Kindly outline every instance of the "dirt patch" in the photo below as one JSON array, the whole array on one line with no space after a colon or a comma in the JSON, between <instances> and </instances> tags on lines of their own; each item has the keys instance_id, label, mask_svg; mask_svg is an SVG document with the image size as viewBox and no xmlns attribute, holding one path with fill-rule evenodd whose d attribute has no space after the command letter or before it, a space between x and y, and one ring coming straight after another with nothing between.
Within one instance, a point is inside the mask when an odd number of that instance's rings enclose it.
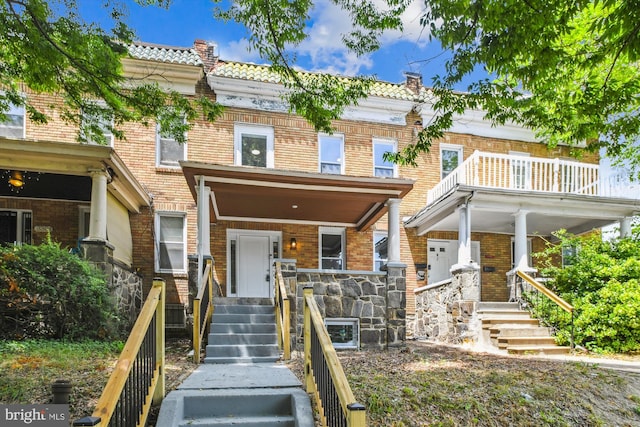
<instances>
[{"instance_id":1,"label":"dirt patch","mask_svg":"<svg viewBox=\"0 0 640 427\"><path fill-rule=\"evenodd\" d=\"M540 359L529 356L506 356L468 351L457 347L410 341L405 348L374 352L339 352L339 357L357 400L367 406L367 422L369 426L456 426L467 425L490 426L640 426L640 376L626 372L598 368L587 363ZM289 365L298 376L302 378L302 356L296 352L296 357Z\"/></svg>"}]
</instances>

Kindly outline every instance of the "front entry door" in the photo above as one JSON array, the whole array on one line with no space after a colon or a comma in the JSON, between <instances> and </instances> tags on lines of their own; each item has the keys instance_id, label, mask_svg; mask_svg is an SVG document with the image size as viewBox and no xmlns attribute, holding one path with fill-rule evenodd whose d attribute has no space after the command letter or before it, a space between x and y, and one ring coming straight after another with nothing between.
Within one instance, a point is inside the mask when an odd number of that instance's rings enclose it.
<instances>
[{"instance_id":1,"label":"front entry door","mask_svg":"<svg viewBox=\"0 0 640 427\"><path fill-rule=\"evenodd\" d=\"M238 288L237 287L238 297L270 297L270 240L269 236L259 235L238 235L238 259L237 268Z\"/></svg>"},{"instance_id":2,"label":"front entry door","mask_svg":"<svg viewBox=\"0 0 640 427\"><path fill-rule=\"evenodd\" d=\"M458 252L458 241L452 240L442 240L430 239L428 243L428 273L427 277L429 285L452 277L450 271L452 266L457 262ZM478 241L471 241L471 260L480 265L480 246Z\"/></svg>"}]
</instances>

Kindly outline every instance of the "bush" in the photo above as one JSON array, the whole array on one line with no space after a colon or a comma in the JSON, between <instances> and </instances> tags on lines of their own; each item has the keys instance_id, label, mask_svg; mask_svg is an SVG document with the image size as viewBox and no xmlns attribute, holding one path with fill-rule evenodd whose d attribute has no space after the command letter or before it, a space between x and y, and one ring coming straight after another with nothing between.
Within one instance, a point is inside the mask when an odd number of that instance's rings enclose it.
<instances>
[{"instance_id":1,"label":"bush","mask_svg":"<svg viewBox=\"0 0 640 427\"><path fill-rule=\"evenodd\" d=\"M637 235L631 238L618 239L604 241L596 234L585 237L576 237L562 231L556 234L560 241L558 244L549 244L544 252L534 255L541 260L541 271L544 276L551 278L550 287L564 299L575 307L574 320L574 334L575 342L591 350L602 352L629 352L640 351L640 240ZM557 266L562 247L577 248L576 255L570 259L571 264L564 267ZM568 339L570 324L567 318L557 319L555 325L559 328L558 337ZM537 309L545 319L553 314L551 309L541 307Z\"/></svg>"},{"instance_id":2,"label":"bush","mask_svg":"<svg viewBox=\"0 0 640 427\"><path fill-rule=\"evenodd\" d=\"M87 262L70 253L58 244L49 240L41 245L0 246L0 311L0 333L5 339L26 338L47 338L77 340L82 339L102 339L117 336L122 324L111 298L103 275Z\"/></svg>"}]
</instances>

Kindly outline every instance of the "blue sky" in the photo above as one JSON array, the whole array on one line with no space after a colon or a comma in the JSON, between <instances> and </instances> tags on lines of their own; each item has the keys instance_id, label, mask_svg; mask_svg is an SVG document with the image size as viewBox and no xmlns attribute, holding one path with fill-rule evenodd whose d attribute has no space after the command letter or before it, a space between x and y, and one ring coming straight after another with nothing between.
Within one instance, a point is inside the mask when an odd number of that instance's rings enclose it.
<instances>
[{"instance_id":1,"label":"blue sky","mask_svg":"<svg viewBox=\"0 0 640 427\"><path fill-rule=\"evenodd\" d=\"M424 0L414 0L403 16L404 32L388 32L382 36L382 48L374 54L359 58L343 49L339 35L349 29L348 19L328 0L316 0L308 32L309 38L299 46L297 52L299 60L297 65L306 70L328 72L346 75L376 75L378 79L396 83L404 81L403 71L422 73L425 85L430 85L432 76L442 72L446 56L437 41L430 42L428 34L419 24L424 7ZM221 59L260 63L264 62L254 53L247 51L246 30L239 24L216 21L213 15L214 4L209 0L174 0L168 10L156 7L140 7L130 0L123 0L128 6L129 15L126 21L135 31L139 40L152 43L186 47L192 46L195 39L202 39L217 43ZM100 20L102 15L98 0L82 2L82 15L88 20Z\"/></svg>"}]
</instances>

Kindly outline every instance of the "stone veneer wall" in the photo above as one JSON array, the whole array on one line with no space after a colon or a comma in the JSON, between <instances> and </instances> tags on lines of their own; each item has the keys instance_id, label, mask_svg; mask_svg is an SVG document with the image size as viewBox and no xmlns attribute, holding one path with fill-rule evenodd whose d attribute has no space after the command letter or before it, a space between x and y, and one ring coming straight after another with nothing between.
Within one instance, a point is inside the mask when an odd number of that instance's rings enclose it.
<instances>
[{"instance_id":1,"label":"stone veneer wall","mask_svg":"<svg viewBox=\"0 0 640 427\"><path fill-rule=\"evenodd\" d=\"M453 276L451 281L443 284L430 287L426 286L416 293L416 307L414 323L410 325L413 329L413 337L418 338L423 338L452 343L477 342L480 332L479 325L475 325L477 304L480 300L480 282L479 270L473 266L452 272Z\"/></svg>"},{"instance_id":2,"label":"stone veneer wall","mask_svg":"<svg viewBox=\"0 0 640 427\"><path fill-rule=\"evenodd\" d=\"M113 258L113 246L107 242L85 240L80 243L82 250L82 256L104 273L107 280L107 285L111 294L115 299L116 304L121 314L125 316L130 325L134 324L136 320L143 301L143 286L142 279L139 275L124 264L119 262Z\"/></svg>"},{"instance_id":3,"label":"stone veneer wall","mask_svg":"<svg viewBox=\"0 0 640 427\"><path fill-rule=\"evenodd\" d=\"M292 344L299 347L303 333L303 313L302 309L303 289L308 286L313 287L314 296L323 318L358 318L360 325L360 345L362 349L379 349L403 345L406 334L405 316L406 312L406 289L405 268L389 267L387 272L340 271L308 270L297 270L295 260L278 260L281 264L281 269L287 290L297 297L290 302Z\"/></svg>"}]
</instances>

